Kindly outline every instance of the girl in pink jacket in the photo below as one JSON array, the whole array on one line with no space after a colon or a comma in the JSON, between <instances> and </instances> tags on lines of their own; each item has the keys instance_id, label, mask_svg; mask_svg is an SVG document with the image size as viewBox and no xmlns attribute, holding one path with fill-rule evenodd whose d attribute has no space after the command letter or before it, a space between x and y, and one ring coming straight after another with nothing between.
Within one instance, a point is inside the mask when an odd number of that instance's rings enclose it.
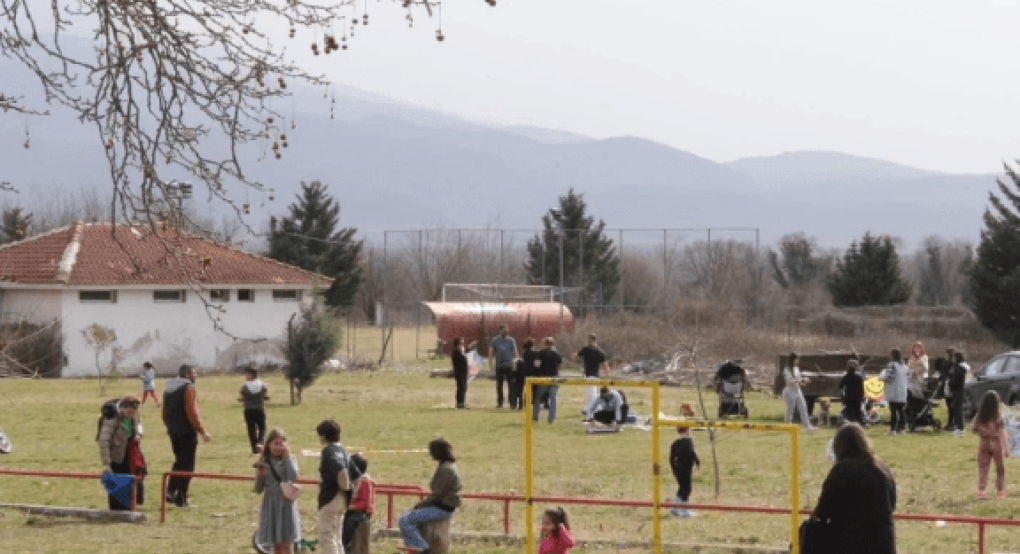
<instances>
[{"instance_id":1,"label":"girl in pink jacket","mask_svg":"<svg viewBox=\"0 0 1020 554\"><path fill-rule=\"evenodd\" d=\"M563 508L545 510L542 520L542 537L537 554L568 554L575 543L570 532L569 520L567 514Z\"/></svg>"}]
</instances>

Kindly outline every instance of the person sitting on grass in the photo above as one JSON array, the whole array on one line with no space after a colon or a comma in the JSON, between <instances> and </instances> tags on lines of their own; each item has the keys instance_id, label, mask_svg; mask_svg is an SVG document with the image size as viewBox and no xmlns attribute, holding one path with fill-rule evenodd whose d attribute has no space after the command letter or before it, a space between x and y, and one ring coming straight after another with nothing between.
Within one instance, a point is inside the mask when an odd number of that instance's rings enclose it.
<instances>
[{"instance_id":1,"label":"person sitting on grass","mask_svg":"<svg viewBox=\"0 0 1020 554\"><path fill-rule=\"evenodd\" d=\"M623 395L620 391L611 389L607 387L601 387L599 396L590 408L586 411L591 414L591 418L585 421L594 421L610 427L615 431L619 431L620 425L626 422L629 410L629 408Z\"/></svg>"},{"instance_id":2,"label":"person sitting on grass","mask_svg":"<svg viewBox=\"0 0 1020 554\"><path fill-rule=\"evenodd\" d=\"M562 507L554 509L549 509L544 512L542 519L542 534L537 554L568 554L575 543L571 533L568 515Z\"/></svg>"},{"instance_id":3,"label":"person sitting on grass","mask_svg":"<svg viewBox=\"0 0 1020 554\"><path fill-rule=\"evenodd\" d=\"M410 553L431 554L428 544L422 535L422 528L428 524L452 518L454 513L461 503L461 495L462 483L455 464L456 460L451 443L442 437L429 442L429 454L438 464L430 484L431 493L411 510L402 514L398 521L404 544L403 550Z\"/></svg>"}]
</instances>

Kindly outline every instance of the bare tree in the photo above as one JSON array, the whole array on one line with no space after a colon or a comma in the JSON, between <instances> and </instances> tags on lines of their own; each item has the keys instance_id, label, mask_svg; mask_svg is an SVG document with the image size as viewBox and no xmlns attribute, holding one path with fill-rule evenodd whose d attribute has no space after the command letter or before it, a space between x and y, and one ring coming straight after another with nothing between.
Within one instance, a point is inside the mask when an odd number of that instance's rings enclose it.
<instances>
[{"instance_id":1,"label":"bare tree","mask_svg":"<svg viewBox=\"0 0 1020 554\"><path fill-rule=\"evenodd\" d=\"M34 104L58 104L70 109L81 121L93 124L105 149L112 186L110 217L146 220L154 227L162 217L153 200L170 194L174 176L187 175L203 185L210 199L228 204L241 216L246 211L229 192L240 189L266 190L265 185L247 176L241 164L239 150L247 143L263 140L274 142L274 157L282 157L279 145L294 125L270 107L272 99L288 95L287 88L295 82L323 84L327 81L302 69L284 55L283 41L269 35L270 29L281 24L290 25L289 37L294 38L299 28L313 30L316 38L311 48L316 55L347 48L348 36L358 24L368 25L367 3L350 0L156 0L141 2L99 0L58 1L0 0L0 55L14 60L34 74L43 90L39 98L15 97L0 90L0 110L39 113ZM440 4L427 0L400 0L409 18L414 10L434 11ZM69 33L92 31L92 48L82 48Z\"/></svg>"}]
</instances>

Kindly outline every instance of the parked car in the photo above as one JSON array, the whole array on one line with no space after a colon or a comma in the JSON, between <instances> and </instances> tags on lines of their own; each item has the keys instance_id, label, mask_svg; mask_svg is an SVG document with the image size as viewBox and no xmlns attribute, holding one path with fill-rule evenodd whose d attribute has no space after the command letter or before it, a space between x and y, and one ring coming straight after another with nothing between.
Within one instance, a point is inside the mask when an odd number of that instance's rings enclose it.
<instances>
[{"instance_id":1,"label":"parked car","mask_svg":"<svg viewBox=\"0 0 1020 554\"><path fill-rule=\"evenodd\" d=\"M988 390L995 390L1003 401L1009 405L1020 404L1020 351L1012 351L994 357L978 370L972 372L972 377L965 382L963 411L966 419L973 418L982 397Z\"/></svg>"}]
</instances>

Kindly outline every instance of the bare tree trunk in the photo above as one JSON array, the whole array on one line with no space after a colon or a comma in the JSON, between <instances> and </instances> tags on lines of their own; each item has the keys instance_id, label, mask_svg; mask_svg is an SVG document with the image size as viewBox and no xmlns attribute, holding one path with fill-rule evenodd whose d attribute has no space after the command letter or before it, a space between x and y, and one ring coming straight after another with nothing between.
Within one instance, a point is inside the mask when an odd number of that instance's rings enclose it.
<instances>
[{"instance_id":1,"label":"bare tree trunk","mask_svg":"<svg viewBox=\"0 0 1020 554\"><path fill-rule=\"evenodd\" d=\"M715 483L714 488L715 498L718 499L720 494L721 486L720 480L721 476L716 447L716 434L715 429L708 429L713 464L714 478ZM701 410L703 419L709 419L704 401L701 382L700 380L701 372L697 370L696 353L698 345L696 341L692 346L691 350L690 363L695 369L695 385L697 390L699 403Z\"/></svg>"}]
</instances>

